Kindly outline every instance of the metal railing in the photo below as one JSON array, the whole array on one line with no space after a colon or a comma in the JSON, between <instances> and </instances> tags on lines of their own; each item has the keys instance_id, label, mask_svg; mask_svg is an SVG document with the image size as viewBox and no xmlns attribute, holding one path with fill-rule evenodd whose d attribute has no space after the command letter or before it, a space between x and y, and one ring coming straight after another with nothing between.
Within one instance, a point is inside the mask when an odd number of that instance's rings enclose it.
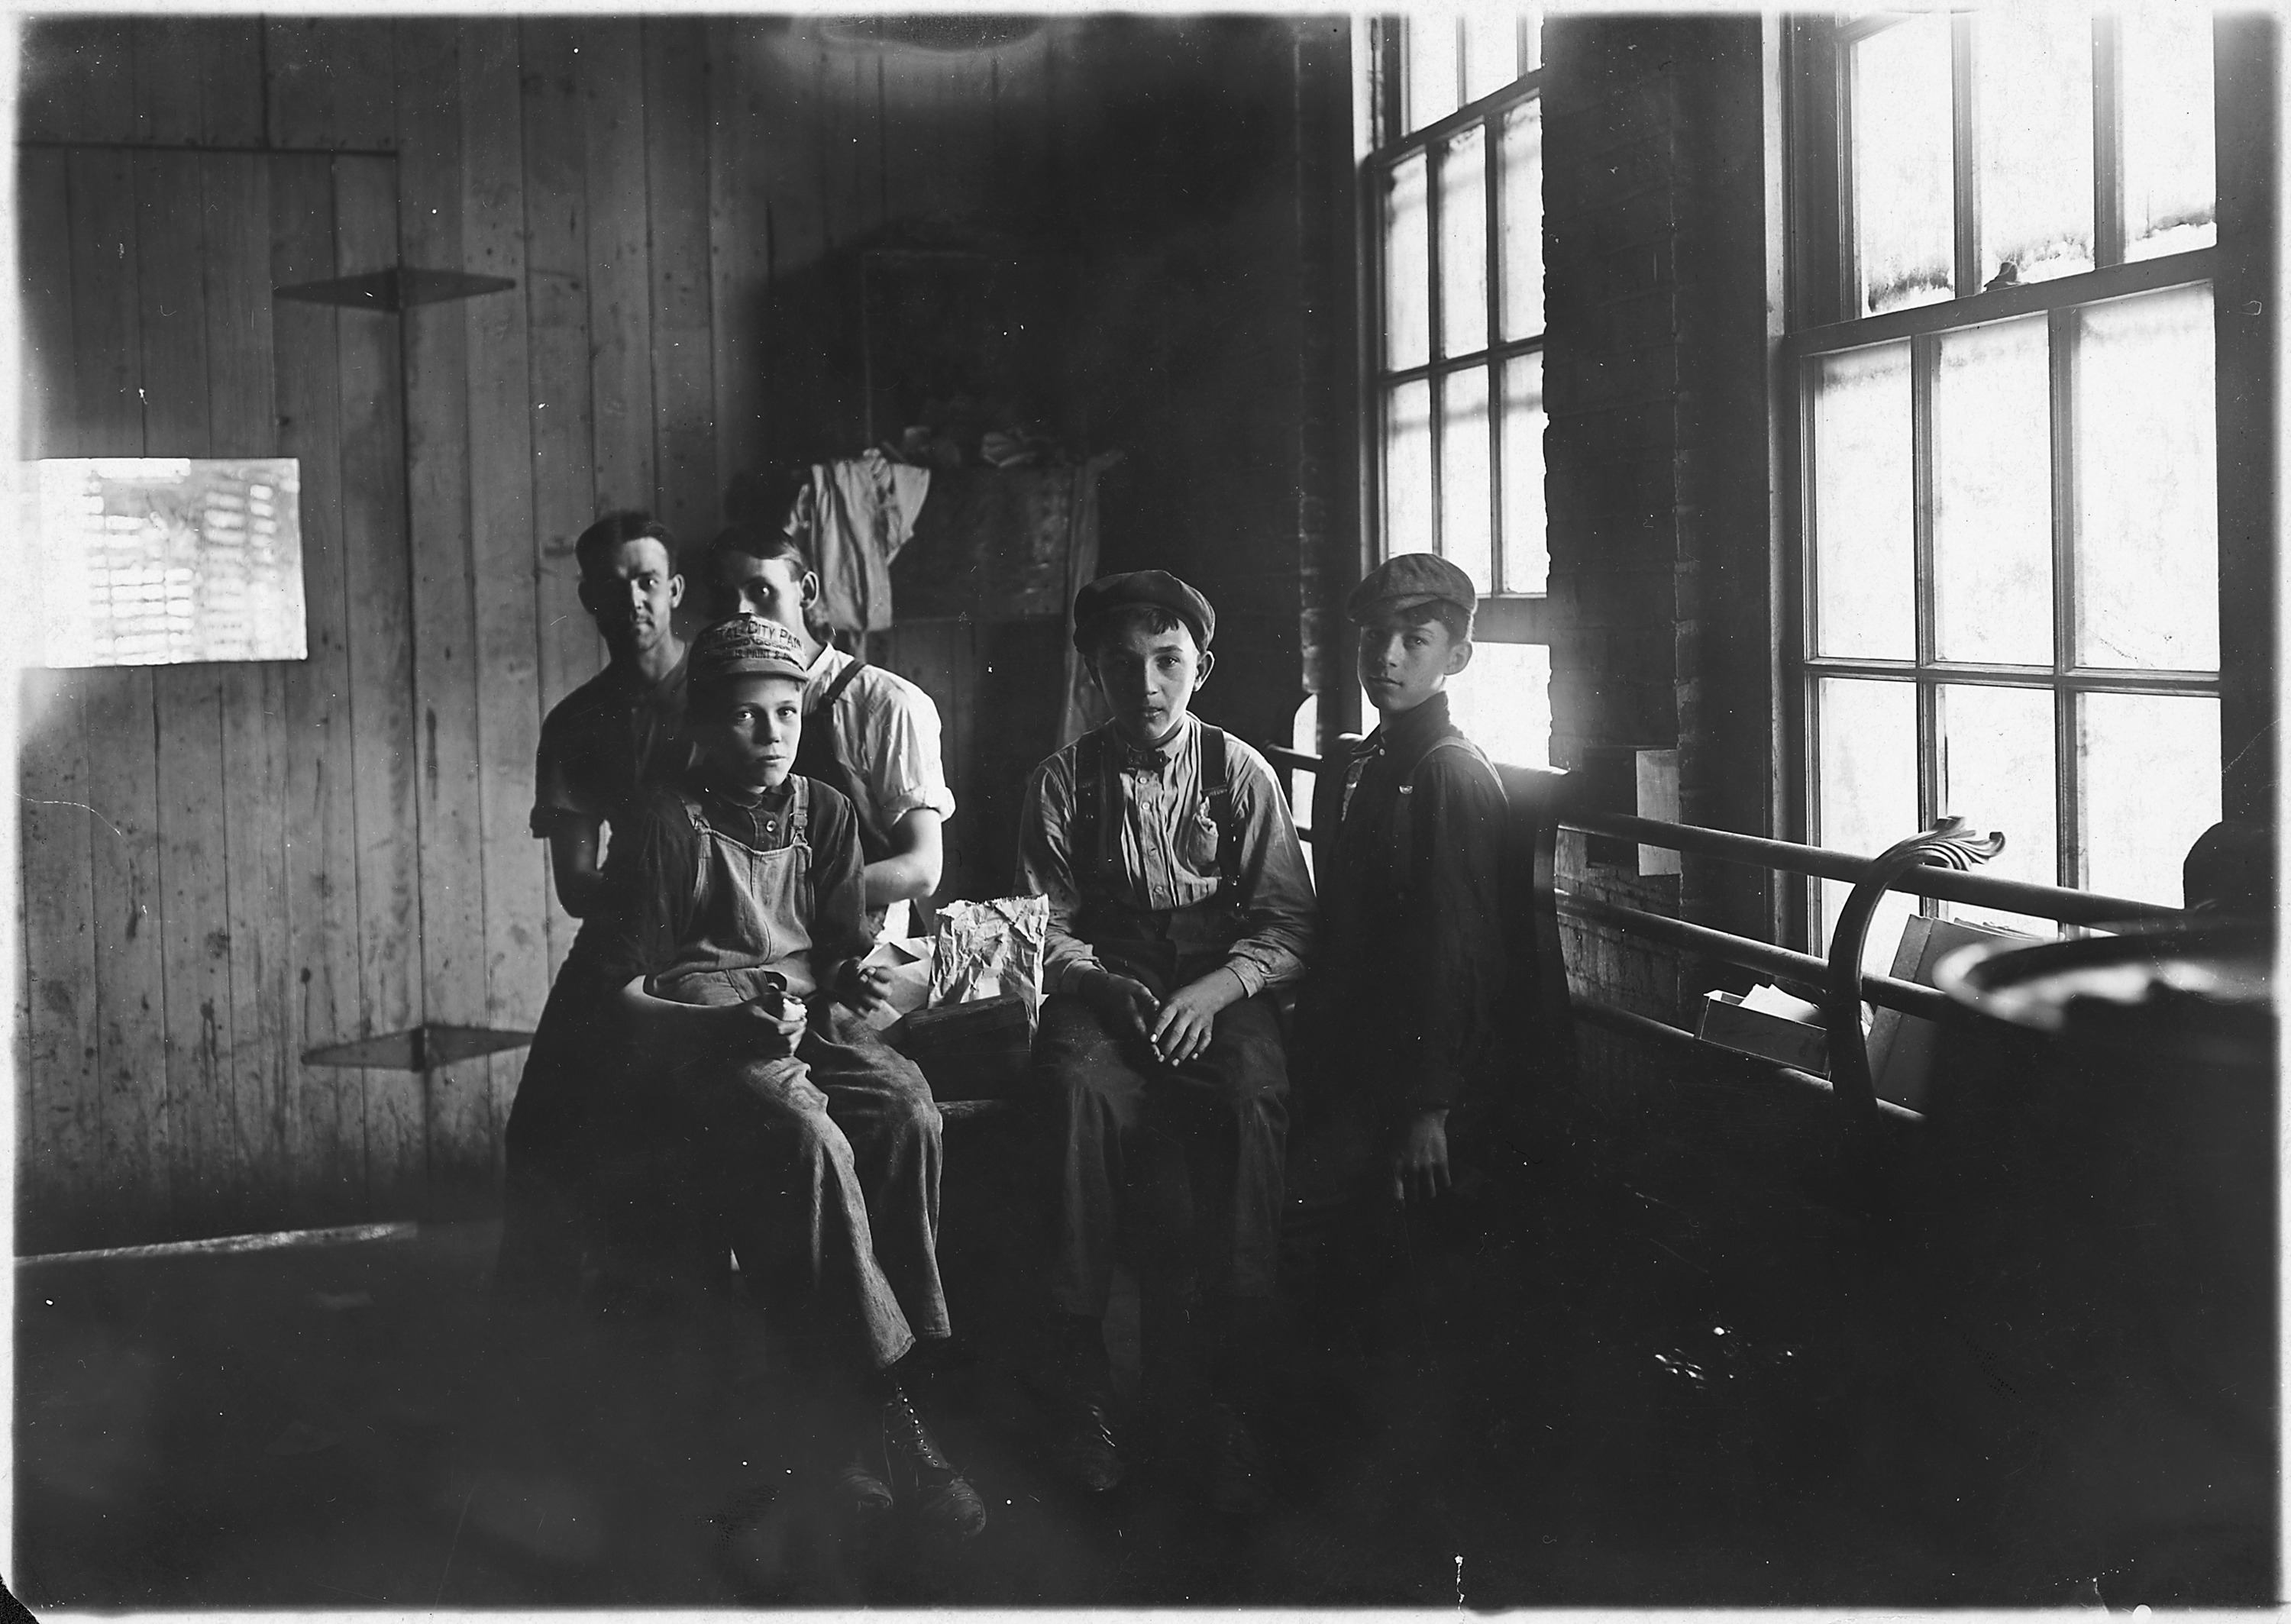
<instances>
[{"instance_id":1,"label":"metal railing","mask_svg":"<svg viewBox=\"0 0 2291 1624\"><path fill-rule=\"evenodd\" d=\"M1922 1122L1918 1113L1876 1096L1861 1018L1862 1001L1924 1018L1939 1019L1949 1003L1936 988L1861 969L1868 929L1877 901L1888 891L1999 909L2078 926L2118 926L2179 917L2181 910L2151 903L2006 879L1974 872L2003 847L2002 836L1978 836L1955 819L1900 842L1876 856L1627 815L1572 808L1555 788L1555 827L1851 886L1826 958L1593 896L1552 888L1556 912L1820 991L1831 1062L1828 1078L1711 1041L1685 1029L1596 999L1572 997L1572 1012L1609 1030L1766 1070L1792 1089L1829 1096L1843 1108L1847 1124ZM1318 774L1323 759L1284 747L1267 747L1263 752L1275 768ZM1555 787L1566 775L1548 773Z\"/></svg>"}]
</instances>

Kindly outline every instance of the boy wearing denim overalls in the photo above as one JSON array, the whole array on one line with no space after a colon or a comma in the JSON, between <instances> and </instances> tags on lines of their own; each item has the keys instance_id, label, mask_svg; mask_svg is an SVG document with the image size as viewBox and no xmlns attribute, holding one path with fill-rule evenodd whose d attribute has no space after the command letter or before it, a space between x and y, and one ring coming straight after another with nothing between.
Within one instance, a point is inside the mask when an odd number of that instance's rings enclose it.
<instances>
[{"instance_id":1,"label":"boy wearing denim overalls","mask_svg":"<svg viewBox=\"0 0 2291 1624\"><path fill-rule=\"evenodd\" d=\"M1019 886L1050 901L1035 1075L1051 1102L1060 1162L1051 1294L1070 1400L1057 1438L1061 1467L1079 1487L1110 1490L1127 1472L1113 1417L1103 1324L1119 1249L1139 1262L1146 1315L1147 1396L1162 1398L1214 1508L1242 1515L1263 1503L1262 1470L1246 1419L1249 1378L1260 1359L1278 1250L1288 1079L1274 993L1302 974L1312 931L1312 889L1285 801L1265 759L1244 743L1189 716L1191 695L1210 671L1216 614L1200 592L1162 571L1102 576L1076 595L1074 638L1113 719L1043 762L1031 779L1021 828ZM1193 1363L1182 1353L1197 1292L1211 1345L1206 1403L1170 1390Z\"/></svg>"},{"instance_id":2,"label":"boy wearing denim overalls","mask_svg":"<svg viewBox=\"0 0 2291 1624\"><path fill-rule=\"evenodd\" d=\"M984 1501L942 1455L900 1385L898 1364L920 1339L945 1339L951 1330L936 1259L942 1121L921 1073L883 1043L862 1017L882 1004L881 973L860 966L870 944L856 814L842 796L792 771L801 727L802 647L784 626L746 615L703 631L691 648L688 715L696 762L674 790L658 791L606 864L603 910L583 931L562 973L595 991L578 1049L546 1074L559 1091L551 1142L524 1147L576 1192L572 1205L599 1231L670 1191L688 1191L709 1233L728 1242L849 1437L832 1470L848 1510L867 1515L904 1500L924 1524L967 1538L985 1524ZM533 1063L558 1045L536 1033Z\"/></svg>"}]
</instances>

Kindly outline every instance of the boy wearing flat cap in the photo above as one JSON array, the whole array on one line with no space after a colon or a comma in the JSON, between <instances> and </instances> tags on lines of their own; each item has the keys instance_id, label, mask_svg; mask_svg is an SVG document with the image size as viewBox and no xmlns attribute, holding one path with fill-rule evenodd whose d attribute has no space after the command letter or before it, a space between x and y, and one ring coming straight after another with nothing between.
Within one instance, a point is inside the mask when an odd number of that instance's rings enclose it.
<instances>
[{"instance_id":1,"label":"boy wearing flat cap","mask_svg":"<svg viewBox=\"0 0 2291 1624\"><path fill-rule=\"evenodd\" d=\"M1261 1503L1263 1469L1246 1421L1248 1383L1259 1361L1278 1255L1288 1073L1273 993L1301 977L1312 937L1312 892L1297 836L1272 770L1257 750L1189 715L1191 698L1213 668L1214 609L1197 591L1162 570L1102 576L1075 598L1073 639L1113 718L1043 762L1031 777L1021 829L1019 887L1050 900L1035 1075L1052 1097L1059 1172L1050 1289L1070 1401L1058 1439L1061 1465L1081 1487L1104 1492L1124 1476L1102 1328L1118 1254L1137 1262L1148 1308L1146 1378L1216 1508L1243 1515ZM1196 1292L1211 1347L1206 1393L1172 1392L1192 1370L1181 1349Z\"/></svg>"},{"instance_id":2,"label":"boy wearing flat cap","mask_svg":"<svg viewBox=\"0 0 2291 1624\"><path fill-rule=\"evenodd\" d=\"M1463 570L1434 554L1410 553L1389 559L1358 584L1345 606L1357 630L1357 675L1380 720L1367 738L1318 775L1314 802L1320 950L1297 1011L1300 1105L1310 1104L1290 1174L1298 1202L1323 1218L1348 1210L1435 1202L1451 1187L1450 1113L1483 1096L1495 1052L1495 1001L1505 966L1496 904L1506 796L1490 760L1451 720L1445 683L1469 665L1475 588Z\"/></svg>"},{"instance_id":3,"label":"boy wearing flat cap","mask_svg":"<svg viewBox=\"0 0 2291 1624\"><path fill-rule=\"evenodd\" d=\"M941 1452L901 1387L899 1363L921 1339L945 1339L951 1331L936 1258L942 1119L920 1072L882 1043L863 1017L883 1004L882 972L868 969L863 855L853 807L833 789L793 773L808 663L800 639L778 623L744 615L703 631L689 652L688 727L695 762L672 786L655 790L625 834L616 832L593 911L575 944L534 1042L509 1128L512 1231L531 1220L525 1205L538 1192L594 1251L658 1234L663 1212L683 1212L717 1250L730 1246L811 1384L830 1435L821 1468L844 1512L872 1515L903 1501L923 1526L966 1538L984 1525L985 1503Z\"/></svg>"}]
</instances>

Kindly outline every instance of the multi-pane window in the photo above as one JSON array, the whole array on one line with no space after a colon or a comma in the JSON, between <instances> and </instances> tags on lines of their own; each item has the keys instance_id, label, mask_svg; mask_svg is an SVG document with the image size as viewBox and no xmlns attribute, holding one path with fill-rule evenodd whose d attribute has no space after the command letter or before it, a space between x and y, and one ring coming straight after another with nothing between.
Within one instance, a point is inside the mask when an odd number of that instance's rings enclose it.
<instances>
[{"instance_id":1,"label":"multi-pane window","mask_svg":"<svg viewBox=\"0 0 2291 1624\"><path fill-rule=\"evenodd\" d=\"M1548 746L1548 635L1541 612L1547 576L1543 486L1543 293L1539 12L1485 10L1458 17L1389 20L1374 25L1369 92L1372 130L1363 165L1372 287L1366 344L1373 438L1371 524L1378 556L1435 551L1465 568L1483 592L1474 665L1449 687L1458 722L1501 760L1542 765Z\"/></svg>"},{"instance_id":2,"label":"multi-pane window","mask_svg":"<svg viewBox=\"0 0 2291 1624\"><path fill-rule=\"evenodd\" d=\"M1952 811L2008 836L1994 873L2176 903L2181 858L2221 810L2219 574L2212 267L2215 220L2210 18L2198 10L2111 18L2050 6L1872 17L1832 26L1810 44L1828 117L1804 119L1792 140L1805 213L1793 244L1798 327L1787 348L1797 398L1800 692L1806 834L1819 844L1871 852ZM1907 898L1871 929L1871 959L1888 956ZM1834 921L1844 887L1812 898L1818 921ZM1988 911L1954 912L2041 929Z\"/></svg>"}]
</instances>

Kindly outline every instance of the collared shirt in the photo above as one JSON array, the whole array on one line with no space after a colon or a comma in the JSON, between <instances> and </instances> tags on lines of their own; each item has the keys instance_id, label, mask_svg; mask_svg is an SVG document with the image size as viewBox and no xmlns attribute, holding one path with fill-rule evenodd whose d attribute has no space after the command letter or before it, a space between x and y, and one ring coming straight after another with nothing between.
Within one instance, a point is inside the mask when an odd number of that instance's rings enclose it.
<instances>
[{"instance_id":1,"label":"collared shirt","mask_svg":"<svg viewBox=\"0 0 2291 1624\"><path fill-rule=\"evenodd\" d=\"M1108 726L1109 747L1122 752L1117 804L1103 808L1117 834L1122 876L1117 899L1142 910L1166 911L1208 900L1218 890L1218 829L1201 786L1201 723L1188 714L1177 735L1152 753L1131 751ZM1226 965L1250 995L1300 978L1312 939L1314 903L1311 883L1286 802L1266 759L1245 742L1229 736L1226 760L1242 840L1238 878L1242 927L1229 948ZM1084 900L1076 881L1070 842L1076 746L1071 744L1037 766L1029 783L1020 833L1018 888L1050 900L1045 949L1045 992L1071 992L1079 975L1101 967L1093 947L1073 929Z\"/></svg>"},{"instance_id":2,"label":"collared shirt","mask_svg":"<svg viewBox=\"0 0 2291 1624\"><path fill-rule=\"evenodd\" d=\"M1423 1110L1450 1105L1485 1077L1494 1057L1495 1004L1506 967L1497 904L1507 802L1500 781L1477 748L1433 750L1443 739L1464 737L1451 721L1447 696L1439 693L1386 722L1355 748L1343 772L1323 774L1314 803L1321 932L1310 1000L1316 1012L1343 1026L1341 1046L1386 1079L1394 1107ZM1400 849L1399 809L1409 802L1407 850Z\"/></svg>"},{"instance_id":3,"label":"collared shirt","mask_svg":"<svg viewBox=\"0 0 2291 1624\"><path fill-rule=\"evenodd\" d=\"M649 786L674 780L687 764L674 746L683 724L688 662L681 660L656 683L647 683L631 667L611 664L551 708L542 727L536 759L535 799L529 824L535 836L547 839L581 822L599 822L617 827L635 816Z\"/></svg>"},{"instance_id":4,"label":"collared shirt","mask_svg":"<svg viewBox=\"0 0 2291 1624\"><path fill-rule=\"evenodd\" d=\"M917 684L872 663L863 670L836 699L833 720L854 763L864 776L884 828L891 828L911 810L928 809L947 817L956 809L942 762L940 716L931 697ZM826 644L806 674L806 705L810 706L853 662L854 656Z\"/></svg>"}]
</instances>

